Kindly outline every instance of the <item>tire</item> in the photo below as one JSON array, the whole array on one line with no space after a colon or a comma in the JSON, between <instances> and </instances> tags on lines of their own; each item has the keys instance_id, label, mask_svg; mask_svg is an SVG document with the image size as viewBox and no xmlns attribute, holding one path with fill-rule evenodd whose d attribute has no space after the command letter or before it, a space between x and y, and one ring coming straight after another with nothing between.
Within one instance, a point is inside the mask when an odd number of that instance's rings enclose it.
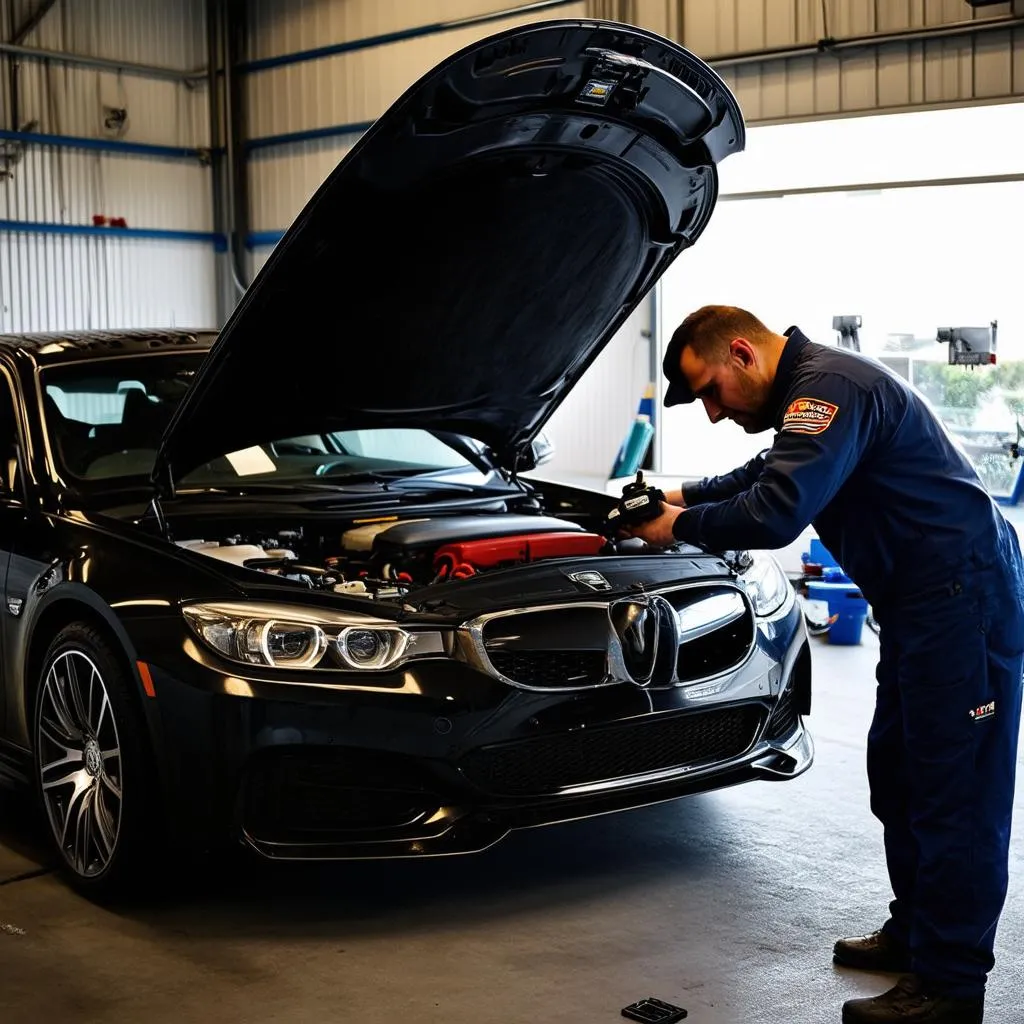
<instances>
[{"instance_id":1,"label":"tire","mask_svg":"<svg viewBox=\"0 0 1024 1024\"><path fill-rule=\"evenodd\" d=\"M75 622L61 628L46 653L35 696L33 723L34 782L44 824L65 876L75 889L100 903L139 895L144 877L157 878L156 853L164 847L158 831L158 797L145 726L131 678L108 640L87 623Z\"/></svg>"}]
</instances>

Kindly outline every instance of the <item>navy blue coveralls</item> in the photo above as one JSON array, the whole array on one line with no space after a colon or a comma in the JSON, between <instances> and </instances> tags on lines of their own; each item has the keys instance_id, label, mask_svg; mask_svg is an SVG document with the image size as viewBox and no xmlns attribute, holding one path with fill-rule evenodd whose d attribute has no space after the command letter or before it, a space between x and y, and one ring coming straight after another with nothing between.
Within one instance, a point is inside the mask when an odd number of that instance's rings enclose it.
<instances>
[{"instance_id":1,"label":"navy blue coveralls","mask_svg":"<svg viewBox=\"0 0 1024 1024\"><path fill-rule=\"evenodd\" d=\"M880 364L852 352L816 344L791 327L769 401L777 434L772 447L738 470L684 489L685 509L674 522L675 537L714 550L785 547L810 524L871 604L881 633L876 705L867 754L872 811L883 824L887 864L894 896L885 930L911 948L913 970L942 993L961 998L981 996L994 961L993 944L1008 885L1008 856L1024 668L1024 569L1018 540L969 463L916 392Z\"/></svg>"}]
</instances>

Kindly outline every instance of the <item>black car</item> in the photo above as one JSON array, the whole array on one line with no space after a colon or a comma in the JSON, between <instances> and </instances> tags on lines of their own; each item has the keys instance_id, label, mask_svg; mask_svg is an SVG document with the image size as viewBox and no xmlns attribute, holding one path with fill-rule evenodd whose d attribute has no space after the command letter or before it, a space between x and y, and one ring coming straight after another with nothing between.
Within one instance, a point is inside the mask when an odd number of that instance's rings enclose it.
<instances>
[{"instance_id":1,"label":"black car","mask_svg":"<svg viewBox=\"0 0 1024 1024\"><path fill-rule=\"evenodd\" d=\"M672 260L699 237L717 200L716 162L742 147L744 126L733 97L711 69L680 47L630 27L573 21L529 26L491 38L444 61L376 122L310 201L221 332L153 331L7 336L0 341L4 614L0 698L0 776L34 789L71 880L99 897L152 872L153 858L171 848L205 849L230 836L268 858L367 858L479 851L516 829L627 808L753 779L791 779L810 767L810 666L805 628L790 585L769 554L650 548L606 529L614 496L535 480L543 423Z\"/></svg>"}]
</instances>

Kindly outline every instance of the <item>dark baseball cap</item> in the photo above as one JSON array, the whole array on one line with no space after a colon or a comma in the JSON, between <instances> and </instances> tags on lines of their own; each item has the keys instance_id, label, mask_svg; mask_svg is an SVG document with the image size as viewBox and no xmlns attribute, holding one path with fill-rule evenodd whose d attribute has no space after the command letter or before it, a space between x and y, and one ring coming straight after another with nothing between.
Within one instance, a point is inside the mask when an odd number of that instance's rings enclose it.
<instances>
[{"instance_id":1,"label":"dark baseball cap","mask_svg":"<svg viewBox=\"0 0 1024 1024\"><path fill-rule=\"evenodd\" d=\"M695 397L680 367L681 356L684 345L683 332L678 329L671 338L666 348L662 366L663 372L669 383L663 400L666 407L691 403L695 401Z\"/></svg>"}]
</instances>

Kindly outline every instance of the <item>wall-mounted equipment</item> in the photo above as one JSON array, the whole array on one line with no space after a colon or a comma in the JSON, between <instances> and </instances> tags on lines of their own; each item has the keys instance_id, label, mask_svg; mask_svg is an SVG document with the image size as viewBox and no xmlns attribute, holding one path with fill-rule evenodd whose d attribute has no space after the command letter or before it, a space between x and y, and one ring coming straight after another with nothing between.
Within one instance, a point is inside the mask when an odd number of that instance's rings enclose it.
<instances>
[{"instance_id":1,"label":"wall-mounted equipment","mask_svg":"<svg viewBox=\"0 0 1024 1024\"><path fill-rule=\"evenodd\" d=\"M996 361L997 321L992 321L989 327L950 327L938 329L936 341L948 344L949 365L977 366L982 365L994 365Z\"/></svg>"},{"instance_id":2,"label":"wall-mounted equipment","mask_svg":"<svg viewBox=\"0 0 1024 1024\"><path fill-rule=\"evenodd\" d=\"M834 330L839 333L839 348L860 352L860 346L858 330L862 325L862 317L858 315L846 315L844 316L834 316L832 325Z\"/></svg>"}]
</instances>

